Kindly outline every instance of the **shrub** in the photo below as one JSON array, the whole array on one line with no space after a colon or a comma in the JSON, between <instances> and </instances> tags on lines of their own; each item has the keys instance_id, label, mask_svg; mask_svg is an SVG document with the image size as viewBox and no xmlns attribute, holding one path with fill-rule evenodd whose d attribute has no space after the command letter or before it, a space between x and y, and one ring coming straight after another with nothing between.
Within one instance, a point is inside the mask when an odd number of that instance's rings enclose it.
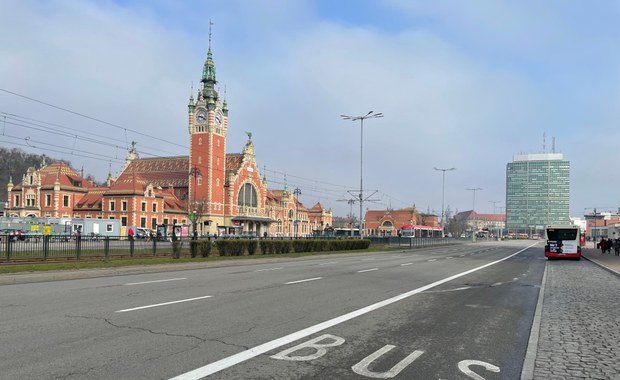
<instances>
[{"instance_id":1,"label":"shrub","mask_svg":"<svg viewBox=\"0 0 620 380\"><path fill-rule=\"evenodd\" d=\"M179 240L174 240L176 241L172 241L172 257L175 259L179 259L181 255L181 253L183 242Z\"/></svg>"},{"instance_id":2,"label":"shrub","mask_svg":"<svg viewBox=\"0 0 620 380\"><path fill-rule=\"evenodd\" d=\"M247 250L249 255L254 255L258 247L258 242L255 240L249 240L247 243Z\"/></svg>"},{"instance_id":3,"label":"shrub","mask_svg":"<svg viewBox=\"0 0 620 380\"><path fill-rule=\"evenodd\" d=\"M212 248L212 244L210 241L206 240L201 240L203 241L200 241L199 251L202 257L208 257L211 253Z\"/></svg>"}]
</instances>

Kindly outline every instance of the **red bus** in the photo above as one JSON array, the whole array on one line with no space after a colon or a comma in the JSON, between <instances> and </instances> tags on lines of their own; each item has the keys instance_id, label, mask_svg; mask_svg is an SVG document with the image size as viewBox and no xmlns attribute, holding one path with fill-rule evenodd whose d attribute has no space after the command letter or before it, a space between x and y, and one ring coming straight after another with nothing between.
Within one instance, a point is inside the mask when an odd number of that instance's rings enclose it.
<instances>
[{"instance_id":1,"label":"red bus","mask_svg":"<svg viewBox=\"0 0 620 380\"><path fill-rule=\"evenodd\" d=\"M550 260L558 258L570 258L580 260L581 258L581 250L580 227L573 225L550 225L545 227L546 235L545 256Z\"/></svg>"}]
</instances>

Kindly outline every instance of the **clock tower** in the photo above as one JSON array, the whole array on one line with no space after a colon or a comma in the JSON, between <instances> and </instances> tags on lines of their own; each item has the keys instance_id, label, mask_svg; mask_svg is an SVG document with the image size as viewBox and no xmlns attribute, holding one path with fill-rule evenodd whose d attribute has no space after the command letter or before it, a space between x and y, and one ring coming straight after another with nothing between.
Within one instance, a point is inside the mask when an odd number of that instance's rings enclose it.
<instances>
[{"instance_id":1,"label":"clock tower","mask_svg":"<svg viewBox=\"0 0 620 380\"><path fill-rule=\"evenodd\" d=\"M189 160L188 214L196 213L196 222L200 224L206 221L210 221L210 225L199 229L205 232L215 233L215 225L223 220L225 203L224 198L225 184L226 138L228 123L228 110L226 101L221 98L216 88L216 77L211 48L211 37L209 33L209 47L206 60L203 67L200 89L198 91L196 101L191 93L188 106L190 147Z\"/></svg>"}]
</instances>

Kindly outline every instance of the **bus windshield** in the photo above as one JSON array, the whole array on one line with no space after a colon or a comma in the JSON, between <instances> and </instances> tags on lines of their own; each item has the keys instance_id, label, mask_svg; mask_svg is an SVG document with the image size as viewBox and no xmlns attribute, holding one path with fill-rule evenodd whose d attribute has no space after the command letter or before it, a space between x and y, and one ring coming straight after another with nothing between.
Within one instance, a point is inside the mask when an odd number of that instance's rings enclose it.
<instances>
[{"instance_id":1,"label":"bus windshield","mask_svg":"<svg viewBox=\"0 0 620 380\"><path fill-rule=\"evenodd\" d=\"M576 228L564 229L559 228L557 229L547 229L547 239L552 241L567 240L576 240L578 231Z\"/></svg>"}]
</instances>

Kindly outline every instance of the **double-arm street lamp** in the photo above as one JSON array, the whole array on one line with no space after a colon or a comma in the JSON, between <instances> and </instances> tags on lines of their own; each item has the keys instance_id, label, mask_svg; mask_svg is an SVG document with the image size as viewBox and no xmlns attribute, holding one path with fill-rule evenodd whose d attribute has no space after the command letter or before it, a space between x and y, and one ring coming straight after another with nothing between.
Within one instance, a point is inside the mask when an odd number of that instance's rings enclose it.
<instances>
[{"instance_id":1,"label":"double-arm street lamp","mask_svg":"<svg viewBox=\"0 0 620 380\"><path fill-rule=\"evenodd\" d=\"M378 118L384 117L382 113L376 113L373 111L369 111L366 115L358 116L340 115L344 120L348 120L355 121L360 120L361 131L360 148L360 183L359 194L360 216L360 239L364 238L363 237L363 225L364 219L363 214L363 200L364 202L363 193L363 129L363 124L365 119Z\"/></svg>"},{"instance_id":2,"label":"double-arm street lamp","mask_svg":"<svg viewBox=\"0 0 620 380\"><path fill-rule=\"evenodd\" d=\"M446 171L452 171L456 169L457 168L451 167L453 168L440 168L434 167L434 170L443 172L442 175L442 212L441 217L442 233L442 237L445 237L445 220L444 209L445 187L445 175Z\"/></svg>"},{"instance_id":3,"label":"double-arm street lamp","mask_svg":"<svg viewBox=\"0 0 620 380\"><path fill-rule=\"evenodd\" d=\"M467 188L468 191L473 191L473 204L472 211L475 217L477 218L477 216L475 216L475 207L476 191L483 190L483 189L479 187L477 188ZM474 230L474 228L472 228L472 241L475 241L475 235L477 231ZM476 219L475 225L476 229L478 224Z\"/></svg>"}]
</instances>

